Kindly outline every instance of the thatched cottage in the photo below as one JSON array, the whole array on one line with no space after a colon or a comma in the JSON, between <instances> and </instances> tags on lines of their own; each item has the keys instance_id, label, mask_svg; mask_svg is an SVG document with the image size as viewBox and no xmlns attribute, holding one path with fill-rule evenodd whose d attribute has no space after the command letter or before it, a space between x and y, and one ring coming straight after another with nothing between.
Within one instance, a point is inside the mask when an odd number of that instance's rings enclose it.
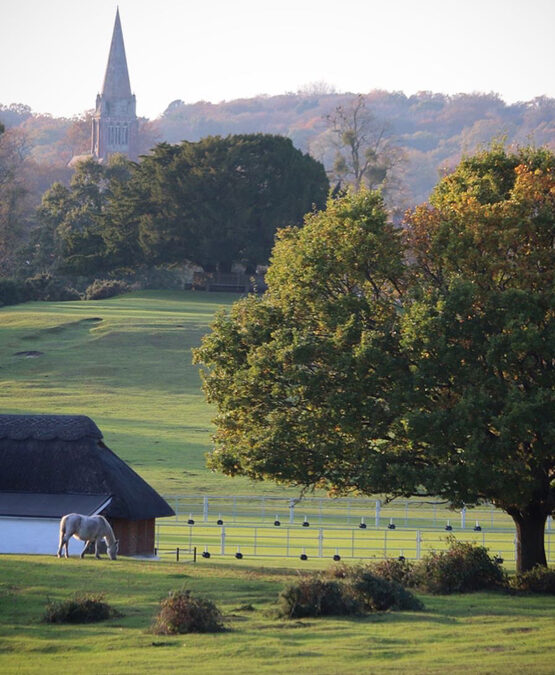
<instances>
[{"instance_id":1,"label":"thatched cottage","mask_svg":"<svg viewBox=\"0 0 555 675\"><path fill-rule=\"evenodd\" d=\"M0 415L0 553L56 553L59 519L65 514L73 512L89 515L102 514L109 520L119 541L119 553L123 555L153 555L155 543L155 518L176 515L165 500L134 471L104 444L102 433L89 417L78 415ZM80 553L83 544L72 539L69 553Z\"/></svg>"}]
</instances>

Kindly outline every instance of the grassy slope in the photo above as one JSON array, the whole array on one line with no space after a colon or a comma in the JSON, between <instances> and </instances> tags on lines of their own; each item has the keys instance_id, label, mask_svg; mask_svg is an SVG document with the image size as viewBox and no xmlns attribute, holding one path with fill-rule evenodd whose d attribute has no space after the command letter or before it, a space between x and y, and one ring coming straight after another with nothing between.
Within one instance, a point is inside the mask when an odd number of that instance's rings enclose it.
<instances>
[{"instance_id":1,"label":"grassy slope","mask_svg":"<svg viewBox=\"0 0 555 675\"><path fill-rule=\"evenodd\" d=\"M47 673L65 671L82 673L179 672L206 673L339 673L499 673L503 672L552 673L552 655L555 644L552 621L554 605L553 598L521 597L489 593L473 594L456 598L423 596L426 612L384 613L363 618L281 621L268 613L282 585L294 576L291 571L220 565L202 561L196 565L120 560L115 562L44 557L4 556L0 560L0 672ZM229 631L219 635L153 636L147 632L159 600L170 590L185 588L216 601L226 614ZM101 624L78 626L47 625L39 622L47 600L65 599L78 590L106 592L106 600L126 615ZM257 610L249 613L238 608L251 602Z\"/></svg>"},{"instance_id":2,"label":"grassy slope","mask_svg":"<svg viewBox=\"0 0 555 675\"><path fill-rule=\"evenodd\" d=\"M238 296L189 292L150 292L146 291L101 301L50 303L30 303L0 309L0 408L3 412L24 413L79 413L91 416L104 433L107 444L162 493L233 493L275 491L275 487L234 480L206 471L204 455L210 448L211 411L203 399L197 368L191 364L191 348L197 346L219 308L229 305ZM44 352L42 356L30 358L14 355L26 351Z\"/></svg>"},{"instance_id":3,"label":"grassy slope","mask_svg":"<svg viewBox=\"0 0 555 675\"><path fill-rule=\"evenodd\" d=\"M0 560L0 672L54 672L64 667L69 672L212 672L274 673L291 671L328 673L393 672L429 673L458 672L553 672L548 650L553 648L552 622L553 600L478 594L453 599L426 598L428 612L381 615L357 620L325 620L284 623L257 613L232 611L248 601L263 609L270 604L289 573L203 562L195 566L133 561L101 562L59 561L44 557L2 556ZM210 449L210 411L200 392L198 375L191 363L190 351L207 329L217 308L235 300L231 295L145 291L100 302L34 303L0 309L0 408L3 412L83 413L92 417L103 431L108 444L161 492L225 494L282 492L281 488L213 475L204 468L204 453ZM218 601L229 615L231 631L223 635L156 638L146 632L159 599L169 590L187 586ZM123 619L83 627L47 626L39 622L47 598L63 599L76 590L106 591L109 600L127 614ZM13 355L22 351L41 351L44 355L33 359Z\"/></svg>"}]
</instances>

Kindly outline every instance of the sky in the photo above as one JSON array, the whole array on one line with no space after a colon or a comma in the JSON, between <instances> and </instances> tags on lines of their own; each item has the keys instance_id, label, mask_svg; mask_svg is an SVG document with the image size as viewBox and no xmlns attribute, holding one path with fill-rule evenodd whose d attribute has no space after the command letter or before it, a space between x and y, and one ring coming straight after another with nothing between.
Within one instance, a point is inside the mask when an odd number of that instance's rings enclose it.
<instances>
[{"instance_id":1,"label":"sky","mask_svg":"<svg viewBox=\"0 0 555 675\"><path fill-rule=\"evenodd\" d=\"M137 114L154 120L177 98L189 104L201 100L213 102L296 91L316 82L325 82L339 92L367 93L372 90L402 91L409 95L424 90L448 94L479 92L499 94L507 103L530 100L541 95L555 98L555 0L118 0L0 0L0 104L25 103L36 112L71 117L92 108L103 81L116 10L119 5L132 89L137 97Z\"/></svg>"}]
</instances>

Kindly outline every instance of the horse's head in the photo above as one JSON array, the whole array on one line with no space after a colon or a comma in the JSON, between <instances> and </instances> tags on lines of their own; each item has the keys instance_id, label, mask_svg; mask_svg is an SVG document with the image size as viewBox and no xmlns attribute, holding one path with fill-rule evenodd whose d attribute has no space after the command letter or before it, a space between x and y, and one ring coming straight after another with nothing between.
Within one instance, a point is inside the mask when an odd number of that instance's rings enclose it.
<instances>
[{"instance_id":1,"label":"horse's head","mask_svg":"<svg viewBox=\"0 0 555 675\"><path fill-rule=\"evenodd\" d=\"M118 540L115 540L113 544L107 546L107 552L111 560L116 560L117 558L117 554L119 546Z\"/></svg>"}]
</instances>

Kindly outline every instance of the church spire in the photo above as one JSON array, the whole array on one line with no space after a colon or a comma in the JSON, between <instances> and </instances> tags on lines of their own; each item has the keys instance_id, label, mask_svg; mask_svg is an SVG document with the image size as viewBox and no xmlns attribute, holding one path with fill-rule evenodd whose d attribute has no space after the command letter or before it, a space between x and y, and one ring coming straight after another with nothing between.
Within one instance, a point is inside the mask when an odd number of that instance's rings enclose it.
<instances>
[{"instance_id":1,"label":"church spire","mask_svg":"<svg viewBox=\"0 0 555 675\"><path fill-rule=\"evenodd\" d=\"M136 115L136 104L135 97L131 91L120 18L118 8L116 15L109 55L102 91L97 97L95 113L93 119L91 144L93 156L100 161L107 161L111 155L118 153L126 155L133 160L137 160L138 148L138 121Z\"/></svg>"},{"instance_id":2,"label":"church spire","mask_svg":"<svg viewBox=\"0 0 555 675\"><path fill-rule=\"evenodd\" d=\"M111 99L123 99L131 97L131 90L126 58L123 36L118 8L117 10L107 66L102 91L102 96Z\"/></svg>"}]
</instances>

